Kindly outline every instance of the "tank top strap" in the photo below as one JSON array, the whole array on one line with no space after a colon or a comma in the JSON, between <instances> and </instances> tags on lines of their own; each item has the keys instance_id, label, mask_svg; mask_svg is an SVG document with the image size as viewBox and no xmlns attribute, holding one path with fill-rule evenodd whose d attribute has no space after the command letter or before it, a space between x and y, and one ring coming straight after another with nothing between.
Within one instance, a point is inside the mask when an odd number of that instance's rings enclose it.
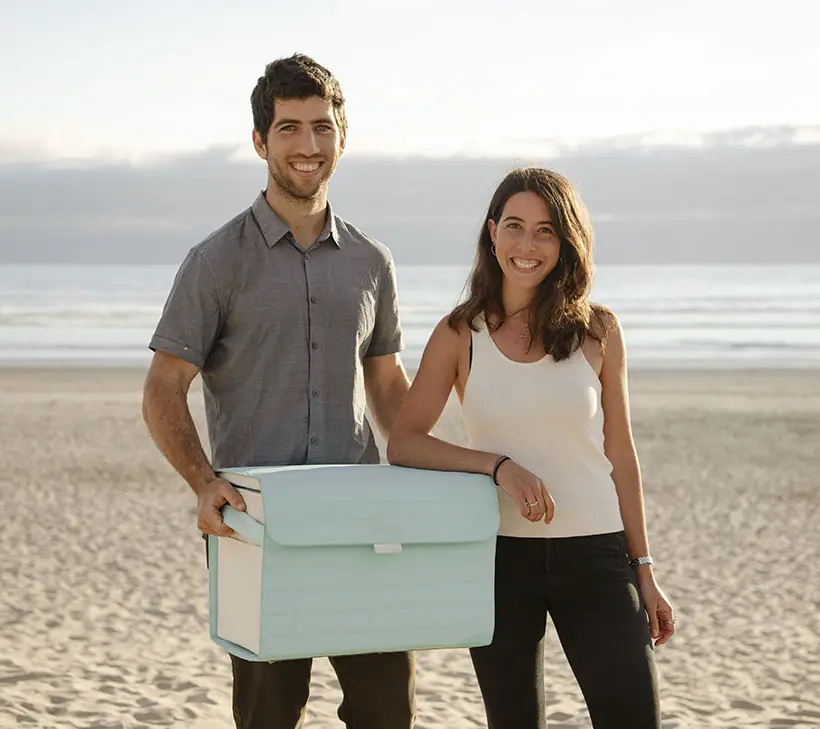
<instances>
[{"instance_id":1,"label":"tank top strap","mask_svg":"<svg viewBox=\"0 0 820 729\"><path fill-rule=\"evenodd\" d=\"M483 315L479 315L474 321L477 330L470 329L469 360L470 371L472 372L474 360L479 356L485 351L485 341L489 336L489 332Z\"/></svg>"}]
</instances>

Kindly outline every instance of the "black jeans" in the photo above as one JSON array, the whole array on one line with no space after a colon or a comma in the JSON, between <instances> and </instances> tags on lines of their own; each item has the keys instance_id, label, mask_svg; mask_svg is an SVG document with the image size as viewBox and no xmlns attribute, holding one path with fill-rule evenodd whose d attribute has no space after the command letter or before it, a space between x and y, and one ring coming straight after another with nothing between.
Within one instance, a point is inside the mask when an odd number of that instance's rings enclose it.
<instances>
[{"instance_id":1,"label":"black jeans","mask_svg":"<svg viewBox=\"0 0 820 729\"><path fill-rule=\"evenodd\" d=\"M339 717L349 729L411 729L415 716L414 658L412 653L382 653L330 658L343 692L343 700L338 712ZM275 662L250 662L231 655L233 670L233 714L237 729L298 729L302 727L309 691L312 658Z\"/></svg>"},{"instance_id":2,"label":"black jeans","mask_svg":"<svg viewBox=\"0 0 820 729\"><path fill-rule=\"evenodd\" d=\"M661 729L653 649L643 605L633 571L629 566L623 532L590 536L549 539L498 537L496 559L496 624L492 645L470 650L487 714L489 729L542 729L546 728L543 667L543 643L548 612L551 617L564 650L584 696L595 729Z\"/></svg>"}]
</instances>

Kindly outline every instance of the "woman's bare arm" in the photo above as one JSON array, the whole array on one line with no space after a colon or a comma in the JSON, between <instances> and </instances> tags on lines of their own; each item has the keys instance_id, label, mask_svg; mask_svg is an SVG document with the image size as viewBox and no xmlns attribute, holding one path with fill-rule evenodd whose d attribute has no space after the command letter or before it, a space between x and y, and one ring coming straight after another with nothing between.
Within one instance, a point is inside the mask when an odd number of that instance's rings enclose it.
<instances>
[{"instance_id":1,"label":"woman's bare arm","mask_svg":"<svg viewBox=\"0 0 820 729\"><path fill-rule=\"evenodd\" d=\"M613 467L612 476L616 488L629 554L633 557L650 555L649 549L640 468L631 428L628 397L626 352L622 330L616 317L610 314L601 373L605 452ZM672 606L656 582L653 565L638 566L638 581L649 621L651 634L657 645L665 644L675 632Z\"/></svg>"},{"instance_id":2,"label":"woman's bare arm","mask_svg":"<svg viewBox=\"0 0 820 729\"><path fill-rule=\"evenodd\" d=\"M430 434L443 411L457 378L458 372L458 357L461 338L459 333L450 328L445 318L437 325L426 347L417 373L399 414L395 421L387 449L387 457L390 464L429 469L491 474L499 455L465 448L441 440Z\"/></svg>"},{"instance_id":3,"label":"woman's bare arm","mask_svg":"<svg viewBox=\"0 0 820 729\"><path fill-rule=\"evenodd\" d=\"M460 333L450 328L446 319L438 324L427 345L417 374L394 425L387 449L387 458L391 464L432 470L469 472L492 475L502 455L458 446L441 440L430 434L441 414L459 375L458 366L460 348L468 346L469 329ZM515 500L523 517L531 521L545 520L548 524L553 518L555 505L545 486L538 477L511 460L506 459L497 470L498 485Z\"/></svg>"}]
</instances>

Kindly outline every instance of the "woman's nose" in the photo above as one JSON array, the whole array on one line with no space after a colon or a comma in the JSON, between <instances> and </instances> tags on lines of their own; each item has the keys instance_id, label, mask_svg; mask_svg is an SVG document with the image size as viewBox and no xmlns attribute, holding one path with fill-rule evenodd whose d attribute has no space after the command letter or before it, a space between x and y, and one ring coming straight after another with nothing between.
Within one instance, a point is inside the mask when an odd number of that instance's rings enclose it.
<instances>
[{"instance_id":1,"label":"woman's nose","mask_svg":"<svg viewBox=\"0 0 820 729\"><path fill-rule=\"evenodd\" d=\"M530 233L525 233L523 237L522 246L525 250L534 250L536 247L534 235Z\"/></svg>"}]
</instances>

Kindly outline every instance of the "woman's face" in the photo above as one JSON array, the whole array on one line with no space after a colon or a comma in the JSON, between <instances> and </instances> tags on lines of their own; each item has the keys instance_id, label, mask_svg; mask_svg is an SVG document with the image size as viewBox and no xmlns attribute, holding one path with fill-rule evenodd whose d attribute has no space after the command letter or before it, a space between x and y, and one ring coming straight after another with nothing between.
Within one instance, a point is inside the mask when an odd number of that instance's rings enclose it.
<instances>
[{"instance_id":1,"label":"woman's face","mask_svg":"<svg viewBox=\"0 0 820 729\"><path fill-rule=\"evenodd\" d=\"M495 246L495 254L507 283L524 288L537 288L558 263L561 248L560 239L546 202L534 192L526 191L511 196L505 204L498 222L488 221L489 231Z\"/></svg>"}]
</instances>

